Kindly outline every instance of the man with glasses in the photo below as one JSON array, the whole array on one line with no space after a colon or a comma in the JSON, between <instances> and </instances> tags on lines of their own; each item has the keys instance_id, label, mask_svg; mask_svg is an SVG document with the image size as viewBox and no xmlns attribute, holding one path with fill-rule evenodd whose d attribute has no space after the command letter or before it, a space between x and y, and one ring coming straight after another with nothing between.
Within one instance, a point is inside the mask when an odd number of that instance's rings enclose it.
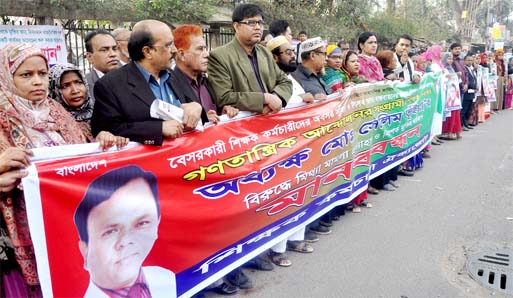
<instances>
[{"instance_id":1,"label":"man with glasses","mask_svg":"<svg viewBox=\"0 0 513 298\"><path fill-rule=\"evenodd\" d=\"M105 74L119 67L117 43L112 35L107 30L99 30L89 32L84 39L86 50L86 57L93 68L86 74L86 78L89 88L89 94L94 98L93 88L96 82Z\"/></svg>"},{"instance_id":2,"label":"man with glasses","mask_svg":"<svg viewBox=\"0 0 513 298\"><path fill-rule=\"evenodd\" d=\"M118 48L119 62L122 66L130 62L130 57L128 51L128 42L130 37L131 31L125 28L118 28L113 31L113 35L116 41Z\"/></svg>"},{"instance_id":3,"label":"man with glasses","mask_svg":"<svg viewBox=\"0 0 513 298\"><path fill-rule=\"evenodd\" d=\"M201 26L185 24L178 27L173 31L177 53L175 56L176 67L172 70L171 85L176 91L179 98L188 102L198 102L203 107L202 116L203 122L209 122L216 123L220 121L218 111L231 117L238 115L238 109L232 107L228 105L224 106L222 110L216 107L214 99L214 94L208 79L205 74L207 70L209 53L202 31Z\"/></svg>"},{"instance_id":4,"label":"man with glasses","mask_svg":"<svg viewBox=\"0 0 513 298\"><path fill-rule=\"evenodd\" d=\"M324 72L324 67L326 59L326 47L320 37L316 37L307 40L300 45L299 54L303 63L291 75L296 79L306 92L313 94L315 98L321 100L326 99L326 95L330 93L326 85L322 80L321 77Z\"/></svg>"},{"instance_id":5,"label":"man with glasses","mask_svg":"<svg viewBox=\"0 0 513 298\"><path fill-rule=\"evenodd\" d=\"M91 125L95 135L104 130L144 144L161 145L165 138L178 138L186 128L193 129L200 120L202 108L198 102L188 102L184 99L178 98L169 81L170 76L171 61L177 52L171 30L165 23L154 20L139 21L134 27L128 45L128 50L132 61L119 69L110 73L99 80L94 88L96 99ZM151 118L150 107L155 98L184 109L183 124L176 120L163 120Z\"/></svg>"},{"instance_id":6,"label":"man with glasses","mask_svg":"<svg viewBox=\"0 0 513 298\"><path fill-rule=\"evenodd\" d=\"M233 26L235 30L235 38L229 43L212 51L208 63L208 76L217 100L216 105L221 108L227 105L231 105L240 110L250 111L265 114L278 112L286 105L292 93L292 84L283 71L274 63L272 55L259 43L265 23L263 19L263 12L259 6L252 4L243 4L236 7L232 16Z\"/></svg>"}]
</instances>

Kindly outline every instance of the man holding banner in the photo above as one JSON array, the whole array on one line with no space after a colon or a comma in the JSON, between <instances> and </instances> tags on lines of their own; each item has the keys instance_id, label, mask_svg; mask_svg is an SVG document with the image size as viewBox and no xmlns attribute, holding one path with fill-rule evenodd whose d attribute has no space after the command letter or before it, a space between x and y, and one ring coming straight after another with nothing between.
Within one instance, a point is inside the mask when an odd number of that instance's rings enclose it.
<instances>
[{"instance_id":1,"label":"man holding banner","mask_svg":"<svg viewBox=\"0 0 513 298\"><path fill-rule=\"evenodd\" d=\"M201 116L202 106L195 102L182 103L169 83L170 75L171 61L176 53L173 36L170 27L162 22L154 20L145 20L137 23L134 27L129 41L128 48L132 62L108 74L97 82L94 89L96 100L91 123L93 134L97 134L103 130L108 131L140 143L152 145L161 145L165 138L177 138L181 136L185 128L195 128ZM173 120L162 121L151 117L150 112L151 105L156 98L183 109L183 121Z\"/></svg>"}]
</instances>

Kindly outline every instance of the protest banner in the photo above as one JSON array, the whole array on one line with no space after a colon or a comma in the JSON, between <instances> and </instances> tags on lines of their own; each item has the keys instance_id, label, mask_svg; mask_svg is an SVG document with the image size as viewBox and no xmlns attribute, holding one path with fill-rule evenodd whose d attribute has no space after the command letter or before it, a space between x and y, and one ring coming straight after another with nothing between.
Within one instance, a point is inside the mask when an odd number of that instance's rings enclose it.
<instances>
[{"instance_id":1,"label":"protest banner","mask_svg":"<svg viewBox=\"0 0 513 298\"><path fill-rule=\"evenodd\" d=\"M91 246L77 230L94 237L91 219L98 216L97 208L104 208L119 190L102 179L121 169L135 169L156 177L158 192L153 192L160 205L160 219L158 223L158 238L145 239L152 244L145 245L148 255L140 256L146 280L151 284L151 277L144 270L150 267L173 273L176 281L169 280L167 285L176 283L176 297L190 297L208 285L290 235L336 206L350 202L356 195L366 190L369 179L394 167L420 151L430 142L433 116L439 104L438 87L440 74L425 76L420 84L365 84L346 89L345 93L333 99L300 107L283 110L276 114L255 116L207 127L201 132L188 133L177 139L166 141L162 147L143 145L117 152L73 156L35 162L23 182L31 230L44 297L80 297L101 280L89 276L92 266L109 265L121 272L135 253L116 255L129 243L107 246L95 253L105 255L103 261L91 262ZM89 207L96 215L77 216L85 206L81 201L104 193L90 194L97 185L115 192L104 195L108 200ZM99 234L101 239L130 234L114 224ZM123 192L127 203L133 202L127 199L145 190L140 188ZM78 152L74 146L54 149L68 154ZM151 292L152 297L171 297L169 292ZM137 228L151 224L146 220L133 225ZM136 276L141 264L134 266ZM112 218L117 218L117 211L112 211ZM120 200L116 208L124 207Z\"/></svg>"},{"instance_id":2,"label":"protest banner","mask_svg":"<svg viewBox=\"0 0 513 298\"><path fill-rule=\"evenodd\" d=\"M0 48L4 47L7 43L14 43L25 42L34 44L41 48L51 66L58 63L67 63L67 51L64 37L63 28L59 26L41 25L29 25L25 26L15 25L0 25Z\"/></svg>"},{"instance_id":3,"label":"protest banner","mask_svg":"<svg viewBox=\"0 0 513 298\"><path fill-rule=\"evenodd\" d=\"M450 75L448 79L443 81L446 83L444 84L446 92L445 91L446 97L446 111L450 111L457 110L461 109L462 105L461 104L461 95L459 87L459 80L457 74L452 74L454 75Z\"/></svg>"}]
</instances>

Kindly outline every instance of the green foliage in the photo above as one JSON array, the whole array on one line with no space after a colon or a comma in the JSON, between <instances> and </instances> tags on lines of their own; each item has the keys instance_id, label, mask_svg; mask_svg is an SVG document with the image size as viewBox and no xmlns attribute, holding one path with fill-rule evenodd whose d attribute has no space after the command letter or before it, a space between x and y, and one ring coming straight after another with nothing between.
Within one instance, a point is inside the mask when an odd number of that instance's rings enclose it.
<instances>
[{"instance_id":1,"label":"green foliage","mask_svg":"<svg viewBox=\"0 0 513 298\"><path fill-rule=\"evenodd\" d=\"M380 15L369 19L368 26L368 30L375 32L378 36L379 42L387 47L391 46L395 41L397 37L403 34L409 34L415 36L417 32L417 24L409 20L403 18L391 16L386 14L382 14Z\"/></svg>"},{"instance_id":2,"label":"green foliage","mask_svg":"<svg viewBox=\"0 0 513 298\"><path fill-rule=\"evenodd\" d=\"M197 23L206 21L215 11L215 8L212 3L214 1L204 0L193 0L189 1L183 0L131 0L139 13L145 18L157 19L170 24L175 23Z\"/></svg>"},{"instance_id":3,"label":"green foliage","mask_svg":"<svg viewBox=\"0 0 513 298\"><path fill-rule=\"evenodd\" d=\"M264 11L267 22L277 19L285 19L291 24L291 28L295 37L300 30L306 30L310 37L320 36L331 41L335 42L341 39L349 40L353 40L357 34L363 30L364 23L362 21L368 13L370 1L366 0L357 1L353 0L340 0L336 1L322 0L300 0L296 1L284 0L272 1L274 0L257 0L251 2L259 5ZM346 9L351 6L351 9Z\"/></svg>"}]
</instances>

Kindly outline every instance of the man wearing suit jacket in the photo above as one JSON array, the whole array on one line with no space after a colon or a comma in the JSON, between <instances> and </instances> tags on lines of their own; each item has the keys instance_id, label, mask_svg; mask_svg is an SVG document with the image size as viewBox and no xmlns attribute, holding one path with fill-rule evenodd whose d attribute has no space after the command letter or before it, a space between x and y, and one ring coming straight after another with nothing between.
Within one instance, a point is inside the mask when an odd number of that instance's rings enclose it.
<instances>
[{"instance_id":1,"label":"man wearing suit jacket","mask_svg":"<svg viewBox=\"0 0 513 298\"><path fill-rule=\"evenodd\" d=\"M117 135L124 136L141 143L155 145L161 145L165 138L177 138L182 134L184 128L194 128L200 119L202 110L201 105L196 102L189 102L185 99L180 99L170 84L171 74L171 60L177 51L174 45L174 40L171 30L165 23L154 20L145 20L137 23L134 27L129 41L128 48L132 62L106 75L96 83L94 90L96 98L91 125L94 135L103 130L109 131ZM154 99L158 99L182 108L184 111L183 124L175 120L165 120L155 119L150 116L150 107Z\"/></svg>"},{"instance_id":2,"label":"man wearing suit jacket","mask_svg":"<svg viewBox=\"0 0 513 298\"><path fill-rule=\"evenodd\" d=\"M259 44L265 23L263 19L263 11L255 4L243 4L236 7L232 16L233 26L235 30L235 38L227 45L217 48L211 52L208 64L208 76L217 100L217 106L232 105L241 110L256 112L265 114L277 112L286 105L292 93L292 84L285 74L276 64L271 53L263 46Z\"/></svg>"},{"instance_id":3,"label":"man wearing suit jacket","mask_svg":"<svg viewBox=\"0 0 513 298\"><path fill-rule=\"evenodd\" d=\"M87 34L84 40L86 49L86 56L89 62L92 66L90 72L86 74L86 79L89 86L89 94L94 99L93 89L96 82L105 74L119 67L118 46L113 36L107 30L99 30L93 31Z\"/></svg>"},{"instance_id":4,"label":"man wearing suit jacket","mask_svg":"<svg viewBox=\"0 0 513 298\"><path fill-rule=\"evenodd\" d=\"M203 35L201 27L196 25L181 25L173 31L177 53L175 58L176 66L172 72L171 85L177 92L178 97L190 102L194 101L199 103L203 107L202 118L203 122L209 122L217 123L220 119L217 112L221 112L231 117L237 115L239 110L229 105L225 105L221 110L217 108L214 100L215 96L208 79L205 74L207 69L209 53Z\"/></svg>"},{"instance_id":5,"label":"man wearing suit jacket","mask_svg":"<svg viewBox=\"0 0 513 298\"><path fill-rule=\"evenodd\" d=\"M469 53L465 56L464 61L465 67L464 71L466 72L467 80L467 89L464 91L462 103L462 107L460 115L461 118L462 130L467 131L470 129L473 129L473 127L469 126L468 121L469 116L470 118L472 104L474 100L475 95L475 91L477 88L477 79L472 65L474 60L474 57L472 53Z\"/></svg>"}]
</instances>

